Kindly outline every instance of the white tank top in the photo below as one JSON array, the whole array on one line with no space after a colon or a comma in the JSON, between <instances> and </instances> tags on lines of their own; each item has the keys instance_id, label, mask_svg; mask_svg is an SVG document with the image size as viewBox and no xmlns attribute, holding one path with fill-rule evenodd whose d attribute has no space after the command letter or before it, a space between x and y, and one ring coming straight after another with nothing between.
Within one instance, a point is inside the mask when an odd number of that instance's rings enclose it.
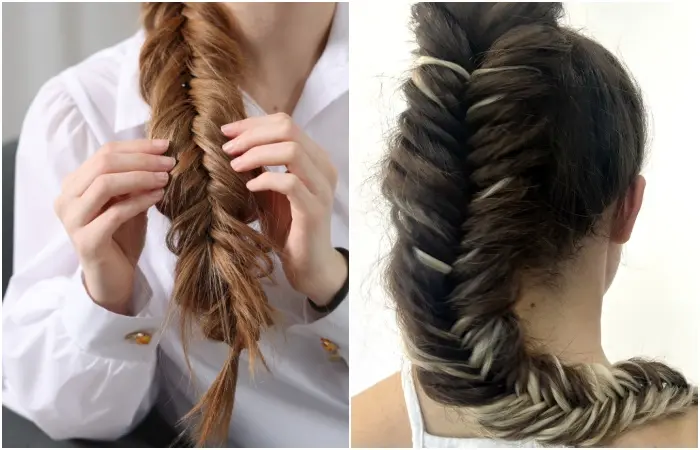
<instances>
[{"instance_id":1,"label":"white tank top","mask_svg":"<svg viewBox=\"0 0 700 450\"><path fill-rule=\"evenodd\" d=\"M534 442L512 441L502 441L491 439L443 437L432 435L425 431L422 415L410 368L410 363L406 362L401 375L403 388L412 434L412 438L413 448L542 448Z\"/></svg>"}]
</instances>

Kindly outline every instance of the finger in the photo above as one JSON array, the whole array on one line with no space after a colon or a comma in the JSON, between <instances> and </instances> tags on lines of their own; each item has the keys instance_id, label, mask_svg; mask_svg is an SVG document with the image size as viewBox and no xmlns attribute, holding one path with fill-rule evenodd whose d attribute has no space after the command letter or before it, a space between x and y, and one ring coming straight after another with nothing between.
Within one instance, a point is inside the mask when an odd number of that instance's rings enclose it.
<instances>
[{"instance_id":1,"label":"finger","mask_svg":"<svg viewBox=\"0 0 700 450\"><path fill-rule=\"evenodd\" d=\"M236 130L234 139L223 145L223 150L231 156L235 156L244 152L256 146L278 142L289 141L295 141L300 134L298 127L288 115L281 113L262 117L251 118L232 124Z\"/></svg>"},{"instance_id":2,"label":"finger","mask_svg":"<svg viewBox=\"0 0 700 450\"><path fill-rule=\"evenodd\" d=\"M88 225L84 229L87 234L93 235L95 239L104 242L109 239L120 226L130 219L147 210L163 198L164 192L162 188L131 197L126 200L117 203L111 206Z\"/></svg>"},{"instance_id":3,"label":"finger","mask_svg":"<svg viewBox=\"0 0 700 450\"><path fill-rule=\"evenodd\" d=\"M68 228L83 227L97 217L110 200L116 197L164 188L168 181L168 174L163 172L128 172L100 175L85 192L82 196L73 202L64 223Z\"/></svg>"},{"instance_id":4,"label":"finger","mask_svg":"<svg viewBox=\"0 0 700 450\"><path fill-rule=\"evenodd\" d=\"M145 153L157 155L158 154L164 154L169 146L169 141L164 139L148 140L150 139L137 139L139 140L119 141L110 142L101 147L98 152L115 153Z\"/></svg>"},{"instance_id":5,"label":"finger","mask_svg":"<svg viewBox=\"0 0 700 450\"><path fill-rule=\"evenodd\" d=\"M233 130L230 135L236 137L223 145L223 151L232 156L238 156L248 151L253 147L285 141L298 142L306 152L313 163L319 168L329 181L332 187L335 187L337 180L337 172L330 160L327 153L302 131L287 114L281 113L267 116L247 119L229 125Z\"/></svg>"},{"instance_id":6,"label":"finger","mask_svg":"<svg viewBox=\"0 0 700 450\"><path fill-rule=\"evenodd\" d=\"M73 197L80 196L93 182L100 174L137 171L147 171L158 172L171 170L175 164L175 158L152 154L147 152L121 151L126 143L133 143L135 148L147 149L144 143L153 141L140 141L117 142L106 145L63 182L63 192L66 196Z\"/></svg>"},{"instance_id":7,"label":"finger","mask_svg":"<svg viewBox=\"0 0 700 450\"><path fill-rule=\"evenodd\" d=\"M286 196L289 199L293 217L300 214L304 216L315 213L318 202L310 192L306 186L296 175L289 173L263 172L262 174L249 181L246 185L250 191L255 192L263 191L267 190L277 192Z\"/></svg>"},{"instance_id":8,"label":"finger","mask_svg":"<svg viewBox=\"0 0 700 450\"><path fill-rule=\"evenodd\" d=\"M234 122L222 126L221 129L225 136L232 138L235 137L244 131L254 127L260 126L284 119L289 116L284 113L278 113L267 115L250 117Z\"/></svg>"},{"instance_id":9,"label":"finger","mask_svg":"<svg viewBox=\"0 0 700 450\"><path fill-rule=\"evenodd\" d=\"M65 187L65 194L69 196L81 196L99 176L106 174L138 172L152 172L156 173L169 171L175 166L175 159L170 157L140 153L105 153L97 155L86 163L84 168L77 173L72 183Z\"/></svg>"},{"instance_id":10,"label":"finger","mask_svg":"<svg viewBox=\"0 0 700 450\"><path fill-rule=\"evenodd\" d=\"M286 166L289 172L299 177L313 194L329 190L330 186L325 176L311 160L298 143L294 142L282 142L255 147L231 161L232 168L238 172L248 171L264 166Z\"/></svg>"}]
</instances>

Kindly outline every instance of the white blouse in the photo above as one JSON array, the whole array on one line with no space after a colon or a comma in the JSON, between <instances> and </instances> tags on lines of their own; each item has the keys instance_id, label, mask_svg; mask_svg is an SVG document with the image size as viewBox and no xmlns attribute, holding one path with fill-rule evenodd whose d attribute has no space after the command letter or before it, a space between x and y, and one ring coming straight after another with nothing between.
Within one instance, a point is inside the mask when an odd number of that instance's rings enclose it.
<instances>
[{"instance_id":1,"label":"white blouse","mask_svg":"<svg viewBox=\"0 0 700 450\"><path fill-rule=\"evenodd\" d=\"M114 439L130 431L155 404L172 424L185 414L211 383L228 355L227 345L196 337L188 348L194 374L190 379L176 326L161 327L171 294L176 257L164 246L169 221L154 208L149 209L145 249L139 261L134 300L138 313L134 318L114 314L96 305L84 291L78 259L67 234L53 211L53 200L59 195L62 180L107 142L142 138L151 112L140 96L138 86L138 58L144 34L140 32L134 37L96 54L44 84L26 115L19 143L16 174L14 271L2 309L3 343L3 404L35 422L53 439L77 438ZM280 312L281 320L261 338L260 346L271 372L257 366L251 379L246 353L242 354L234 410L229 432L230 445L246 447L348 447L348 299L324 318L309 308L304 296L290 287L277 261L274 283L264 287L270 303ZM341 3L337 8L327 46L308 79L293 116L296 123L329 154L340 175L331 225L333 245L348 248L348 144L349 138L348 7ZM134 332L154 330L152 341L145 345L127 337ZM265 113L246 95L247 114L251 116ZM321 340L326 338L337 345L339 357L331 355Z\"/></svg>"}]
</instances>

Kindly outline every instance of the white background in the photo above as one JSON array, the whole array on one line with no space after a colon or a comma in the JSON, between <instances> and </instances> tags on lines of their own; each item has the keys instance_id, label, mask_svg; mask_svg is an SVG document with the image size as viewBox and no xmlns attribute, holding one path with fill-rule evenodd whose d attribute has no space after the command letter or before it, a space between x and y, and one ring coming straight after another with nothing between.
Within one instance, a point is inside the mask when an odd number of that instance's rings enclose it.
<instances>
[{"instance_id":1,"label":"white background","mask_svg":"<svg viewBox=\"0 0 700 450\"><path fill-rule=\"evenodd\" d=\"M622 3L567 4L567 22L599 41L624 61L641 85L651 117L651 152L644 173L648 182L643 207L632 239L625 249L624 258L615 282L605 298L603 320L603 343L609 358L616 360L639 355L660 358L680 369L692 380L698 381L698 334L700 257L700 204L698 200L700 107L698 57L699 40L694 21L700 13L698 2L648 4ZM412 46L408 25L409 5L392 2L353 2L351 10L351 222L351 247L353 255L351 266L351 395L358 393L400 368L400 347L394 317L380 283L380 257L386 253L388 244L385 216L378 209L378 189L373 176L377 170L376 164L384 149L384 138L391 129L394 117L404 107L397 89L409 66Z\"/></svg>"}]
</instances>

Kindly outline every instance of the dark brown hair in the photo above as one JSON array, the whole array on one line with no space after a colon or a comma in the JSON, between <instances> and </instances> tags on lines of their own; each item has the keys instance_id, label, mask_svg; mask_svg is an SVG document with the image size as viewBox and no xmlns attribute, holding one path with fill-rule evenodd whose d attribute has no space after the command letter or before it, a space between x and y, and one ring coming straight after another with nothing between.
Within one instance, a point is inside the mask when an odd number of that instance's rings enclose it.
<instances>
[{"instance_id":1,"label":"dark brown hair","mask_svg":"<svg viewBox=\"0 0 700 450\"><path fill-rule=\"evenodd\" d=\"M232 413L240 352L247 350L251 363L261 356L257 343L261 330L272 323L272 311L259 280L272 272L272 261L267 254L272 248L271 242L248 225L252 221L265 218L255 198L244 184L260 171L240 174L230 169L230 159L220 147L227 141L220 129L222 125L246 117L240 88L245 66L237 38L238 32L230 12L219 3L144 3L142 10L146 39L140 55L140 82L142 96L152 109L148 135L152 138L169 139L170 146L167 154L178 159L163 199L156 207L173 222L167 236L168 247L177 257L173 298L180 317L184 351L187 356L187 338L193 322L200 326L207 338L226 343L230 348L229 358L210 388L201 398L188 417L198 415L199 425L196 435L198 445L203 446L209 437L225 441Z\"/></svg>"},{"instance_id":2,"label":"dark brown hair","mask_svg":"<svg viewBox=\"0 0 700 450\"><path fill-rule=\"evenodd\" d=\"M555 355L538 353L528 348L514 305L520 294L524 275L550 279L558 264L574 255L584 237L592 234L604 213L622 197L641 170L645 147L645 113L640 92L617 59L599 44L557 23L564 9L557 3L467 3L419 3L412 8L419 64L402 88L409 107L399 116L398 131L386 159L382 189L391 206L391 218L397 234L389 259L387 280L418 381L429 397L446 405L473 408L481 427L496 437L509 440L532 439L547 445L597 446L628 428L697 405L697 391L681 374L661 363L636 359L620 362L610 368L594 365L566 365ZM425 255L446 263L446 270L430 268Z\"/></svg>"}]
</instances>

